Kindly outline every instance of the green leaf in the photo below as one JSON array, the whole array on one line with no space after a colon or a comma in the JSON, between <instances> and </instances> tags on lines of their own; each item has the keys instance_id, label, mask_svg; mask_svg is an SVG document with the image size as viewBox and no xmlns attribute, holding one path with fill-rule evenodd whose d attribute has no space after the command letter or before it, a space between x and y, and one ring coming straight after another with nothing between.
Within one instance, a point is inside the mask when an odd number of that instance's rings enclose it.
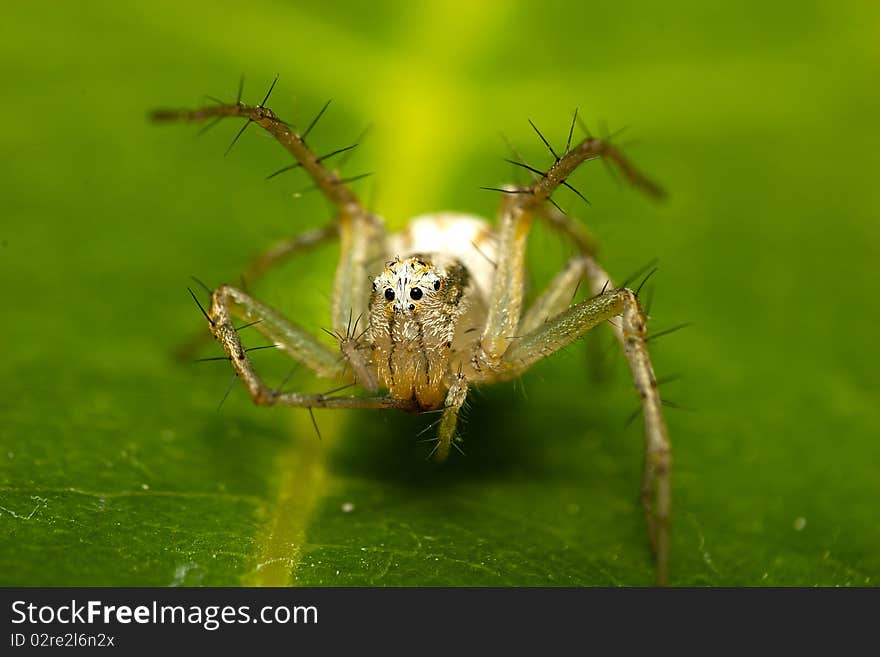
<instances>
[{"instance_id":1,"label":"green leaf","mask_svg":"<svg viewBox=\"0 0 880 657\"><path fill-rule=\"evenodd\" d=\"M499 199L477 188L516 179L497 131L505 132L533 166L546 167L550 158L527 124L530 117L560 150L575 105L592 130L633 126L619 141L671 194L660 206L615 183L600 166L588 165L570 181L593 202L590 208L564 190L556 198L596 234L605 266L619 280L657 256L652 331L691 321L694 326L651 343L658 375L684 374L662 392L685 409L667 409L674 457L671 580L678 585L876 585L880 568L878 351L876 154L879 150L875 4L850 5L848 14L814 6L755 3L720 9L697 3L578 8L569 3L374 3L366 14L359 3L156 4L135 9L106 3L6 8L0 60L5 88L0 269L4 301L0 409L0 585L650 585L655 577L638 495L642 452L640 423L625 424L638 401L607 331L540 364L521 381L474 391L462 449L443 467L424 461L431 446L416 441L432 419L393 413L317 411L320 441L305 410L255 408L236 382L220 411L216 410L233 377L226 362L178 364L170 356L181 340L208 329L186 290L193 274L211 286L235 279L248 257L276 240L327 221L331 214L317 195L294 195L309 184L300 171L262 180L289 161L283 151L253 128L223 157L241 122L222 123L196 140L196 126L155 126L144 118L153 107L199 105L203 92L231 100L244 71L246 100L261 100L276 71L282 75L269 104L283 117L305 126L329 97L335 101L309 138L321 152L347 145L370 122L376 126L344 173L378 172L354 188L397 228L419 213L452 208L492 217ZM318 249L255 286L256 295L323 335L337 250ZM556 237L536 229L530 246L533 296L569 254ZM268 350L253 355L268 380L281 382L292 365ZM335 386L298 370L288 388L320 393Z\"/></svg>"}]
</instances>

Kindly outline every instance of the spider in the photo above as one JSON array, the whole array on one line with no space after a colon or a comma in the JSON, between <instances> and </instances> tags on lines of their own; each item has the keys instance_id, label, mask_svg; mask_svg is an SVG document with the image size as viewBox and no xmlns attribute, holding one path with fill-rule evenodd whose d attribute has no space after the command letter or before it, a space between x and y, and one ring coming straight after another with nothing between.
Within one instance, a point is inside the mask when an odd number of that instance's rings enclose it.
<instances>
[{"instance_id":1,"label":"spider","mask_svg":"<svg viewBox=\"0 0 880 657\"><path fill-rule=\"evenodd\" d=\"M470 386L511 380L598 325L609 322L623 350L640 397L644 421L645 449L641 494L659 584L668 583L670 495L670 445L662 414L657 381L648 355L646 315L634 290L614 286L594 255L592 242L584 229L556 206L550 197L584 161L601 158L617 168L629 183L653 197L663 192L628 161L608 140L588 136L572 146L573 120L564 153L558 154L531 123L556 160L545 172L516 161L535 176L532 185L496 188L502 196L496 225L474 216L445 212L416 217L403 232L386 234L382 219L367 211L341 175L325 166L325 160L352 147L319 156L306 144L308 135L326 109L327 104L301 134L265 106L278 76L263 101L255 106L241 102L241 85L236 101L190 110L158 110L151 115L158 121L198 121L236 117L246 119L233 144L252 122L267 131L293 156L295 162L284 169L303 168L337 212L333 223L280 243L254 258L246 276L252 281L278 263L317 244L339 239L340 253L332 294L332 333L338 343L338 352L239 287L224 285L214 290L207 311L189 290L255 405L345 409L396 409L412 413L439 412L434 458L443 462L458 439L455 428ZM336 396L282 391L267 385L256 372L232 319L245 319L286 354L321 376L362 386L370 396ZM571 240L578 252L528 308L524 308L525 253L531 226L541 220ZM572 305L571 290L585 280L593 297Z\"/></svg>"}]
</instances>

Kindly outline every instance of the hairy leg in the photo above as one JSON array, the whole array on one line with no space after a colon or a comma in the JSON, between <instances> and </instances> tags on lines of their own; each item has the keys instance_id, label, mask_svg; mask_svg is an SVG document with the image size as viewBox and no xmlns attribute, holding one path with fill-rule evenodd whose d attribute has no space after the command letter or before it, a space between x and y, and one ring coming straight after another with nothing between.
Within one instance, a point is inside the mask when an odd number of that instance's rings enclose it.
<instances>
[{"instance_id":1,"label":"hairy leg","mask_svg":"<svg viewBox=\"0 0 880 657\"><path fill-rule=\"evenodd\" d=\"M546 203L535 212L547 226L571 242L579 254L590 257L585 260L579 260L580 264L586 264L596 259L599 248L595 239L580 221L565 213L550 203ZM606 380L609 376L607 353L604 331L588 333L585 339L587 344L588 362L591 379L597 383ZM583 278L586 279L587 269L586 266L583 270ZM520 326L519 335L527 332ZM558 307L557 312L564 310L566 306ZM606 281L605 286L612 287L610 281ZM598 294L599 290L593 290L593 294ZM549 317L553 315L549 313L544 316ZM578 260L575 256L572 260Z\"/></svg>"},{"instance_id":2,"label":"hairy leg","mask_svg":"<svg viewBox=\"0 0 880 657\"><path fill-rule=\"evenodd\" d=\"M439 424L437 436L437 443L432 453L436 462L444 462L448 457L450 449L455 439L460 411L466 400L468 389L468 382L462 374L457 374L448 390Z\"/></svg>"},{"instance_id":3,"label":"hairy leg","mask_svg":"<svg viewBox=\"0 0 880 657\"><path fill-rule=\"evenodd\" d=\"M546 203L536 211L537 216L550 228L571 242L579 254L591 257L587 260L576 256L571 259L566 267L548 287L545 295L555 295L559 304L553 309L541 309L541 322L564 310L573 300L574 291L579 284L586 279L587 263L596 258L599 248L595 239L580 221L566 214L550 203ZM604 331L588 333L585 337L588 355L588 365L591 379L597 383L605 380L609 377L607 348ZM525 313L518 330L520 336L537 327L534 315L539 312L538 300ZM568 296L564 293L567 288L573 292ZM570 270L571 267L576 267L577 273ZM573 280L579 273L581 279Z\"/></svg>"},{"instance_id":4,"label":"hairy leg","mask_svg":"<svg viewBox=\"0 0 880 657\"><path fill-rule=\"evenodd\" d=\"M478 380L489 381L516 377L536 361L556 351L598 324L616 316L621 316L621 324L615 331L623 346L637 388L640 392L645 422L646 454L642 491L650 538L655 549L658 583L665 584L668 574L670 489L669 484L670 449L655 378L645 344L646 318L634 293L625 289L604 290L610 281L593 258L594 247L588 233L560 212L554 213L545 209L553 193L585 161L601 158L613 164L630 184L652 197L663 197L662 189L641 173L609 141L588 137L559 156L539 132L539 136L554 156L554 163L545 173L519 163L539 176L532 185L521 187L509 186L499 190L504 193L497 232L499 257L489 298L487 319L480 343L473 358ZM573 241L586 261L579 261L579 267L584 266L595 296L568 309L542 324L538 320L544 309L560 304L550 290L539 300L543 306L526 314L528 325L537 327L524 335L519 330L522 301L526 240L536 213ZM563 272L558 280L568 280L569 275Z\"/></svg>"},{"instance_id":5,"label":"hairy leg","mask_svg":"<svg viewBox=\"0 0 880 657\"><path fill-rule=\"evenodd\" d=\"M504 193L497 230L499 256L489 297L487 318L476 360L492 369L500 364L505 353L516 335L522 309L525 255L527 239L535 213L541 211L559 185L567 185L566 179L584 162L592 159L603 158L614 164L632 185L653 196L662 196L660 188L643 175L609 141L588 137L556 158L554 164L545 172L535 171L541 175L532 185L521 187L509 186L499 190ZM591 250L591 243L585 231L575 230L574 224L556 221L580 246L583 253Z\"/></svg>"},{"instance_id":6,"label":"hairy leg","mask_svg":"<svg viewBox=\"0 0 880 657\"><path fill-rule=\"evenodd\" d=\"M366 264L374 255L384 241L384 230L381 220L367 211L340 175L324 166L324 159L344 149L340 149L321 157L308 147L305 140L314 122L301 135L264 105L268 98L268 94L260 105L250 105L240 102L205 107L193 110L158 110L152 113L152 118L157 121L201 121L209 119L242 118L247 120L241 131L253 123L266 130L295 158L296 166L304 169L324 195L337 209L338 230L341 244L341 253L335 279L332 316L332 325L335 331L343 332L351 312L358 316L366 312L367 286Z\"/></svg>"},{"instance_id":7,"label":"hairy leg","mask_svg":"<svg viewBox=\"0 0 880 657\"><path fill-rule=\"evenodd\" d=\"M523 314L517 331L518 335L524 335L536 329L549 319L557 315L571 305L572 299L578 284L586 275L588 260L582 256L574 256L566 264L557 274L544 291Z\"/></svg>"},{"instance_id":8,"label":"hairy leg","mask_svg":"<svg viewBox=\"0 0 880 657\"><path fill-rule=\"evenodd\" d=\"M282 392L267 386L254 370L232 322L233 316L262 320L257 326L284 351L323 375L340 376L345 368L336 354L299 328L287 321L271 308L255 301L236 288L224 286L214 292L208 318L211 331L226 352L238 377L242 380L255 404L269 406L279 405L314 408L353 408L418 410L417 403L409 400L403 401L385 397L330 397L323 395Z\"/></svg>"},{"instance_id":9,"label":"hairy leg","mask_svg":"<svg viewBox=\"0 0 880 657\"><path fill-rule=\"evenodd\" d=\"M621 324L609 323L627 358L634 382L642 397L642 409L645 426L645 458L642 478L641 495L650 537L657 559L658 583L665 583L668 570L668 553L670 502L670 447L668 435L662 416L659 394L656 390L657 385L644 340L632 342L626 334L626 317ZM595 257L596 249L595 243L587 231L577 222L557 208L545 204L538 213L549 225L569 239L582 255L583 274L589 284L592 294L599 295L613 285L610 277L599 264ZM638 306L641 317L640 323L644 325L646 319ZM645 395L645 389L654 391ZM652 195L659 195L659 190ZM599 343L593 342L594 347Z\"/></svg>"},{"instance_id":10,"label":"hairy leg","mask_svg":"<svg viewBox=\"0 0 880 657\"><path fill-rule=\"evenodd\" d=\"M244 270L241 275L242 280L249 285L257 281L273 268L295 256L334 239L338 234L338 226L334 223L315 229L307 231L290 239L280 241L253 257ZM181 360L189 360L199 348L210 341L211 335L205 331L200 331L179 346L175 351L176 357Z\"/></svg>"},{"instance_id":11,"label":"hairy leg","mask_svg":"<svg viewBox=\"0 0 880 657\"><path fill-rule=\"evenodd\" d=\"M642 486L642 499L648 525L649 536L655 551L658 584L665 584L668 577L670 494L670 444L662 413L658 386L646 345L647 332L646 317L636 296L631 290L625 288L605 290L607 275L591 258L586 263L588 276L596 296L571 307L514 341L506 352L500 365L493 373L484 373L485 380L509 379L520 375L535 363L569 344L592 328L615 317L620 317L620 325L615 327L615 332L622 343L635 385L640 395L644 420L645 442L645 459Z\"/></svg>"},{"instance_id":12,"label":"hairy leg","mask_svg":"<svg viewBox=\"0 0 880 657\"><path fill-rule=\"evenodd\" d=\"M585 227L577 220L566 214L549 203L545 204L536 210L536 214L552 229L571 241L580 254L596 256L598 252L598 245L595 239Z\"/></svg>"},{"instance_id":13,"label":"hairy leg","mask_svg":"<svg viewBox=\"0 0 880 657\"><path fill-rule=\"evenodd\" d=\"M339 379L345 376L346 371L345 364L338 353L329 348L301 327L284 318L278 311L254 299L240 289L230 286L221 286L214 291L209 315L211 324L211 333L219 340L234 364L239 357L246 353L231 322L234 317L253 323L253 329L262 334L293 359L300 362L322 377ZM231 352L219 337L217 332L221 330L221 325L232 327L237 347Z\"/></svg>"},{"instance_id":14,"label":"hairy leg","mask_svg":"<svg viewBox=\"0 0 880 657\"><path fill-rule=\"evenodd\" d=\"M320 245L331 241L339 235L338 225L330 224L304 232L292 238L279 241L252 258L241 275L245 282L250 284L260 279L269 271L278 265L297 255L308 251Z\"/></svg>"},{"instance_id":15,"label":"hairy leg","mask_svg":"<svg viewBox=\"0 0 880 657\"><path fill-rule=\"evenodd\" d=\"M663 418L658 385L649 357L646 344L646 317L636 299L629 313L624 313L621 324L611 324L612 329L626 356L634 383L641 396L645 439L645 456L642 479L641 496L652 544L657 558L658 582L665 585L668 571L669 529L671 505L670 475L671 463L671 446ZM592 293L598 294L609 285L610 277L594 258L587 257L587 276Z\"/></svg>"}]
</instances>

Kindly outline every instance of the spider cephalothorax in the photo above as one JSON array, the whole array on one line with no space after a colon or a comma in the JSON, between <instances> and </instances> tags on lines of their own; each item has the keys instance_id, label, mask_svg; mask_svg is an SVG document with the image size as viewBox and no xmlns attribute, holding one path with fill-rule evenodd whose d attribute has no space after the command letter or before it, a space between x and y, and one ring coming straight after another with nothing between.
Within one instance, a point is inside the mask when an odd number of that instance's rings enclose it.
<instances>
[{"instance_id":1,"label":"spider cephalothorax","mask_svg":"<svg viewBox=\"0 0 880 657\"><path fill-rule=\"evenodd\" d=\"M335 350L240 288L222 285L213 292L210 310L202 309L212 331L256 404L316 408L400 409L411 413L439 409L436 443L431 454L444 461L457 438L457 422L470 385L496 383L518 377L540 360L560 350L596 326L608 322L621 345L640 396L644 420L646 455L643 472L642 497L651 541L656 553L658 582L667 580L670 451L657 383L647 349L646 317L635 291L614 285L595 257L592 242L578 223L557 209L550 198L581 163L601 157L616 167L631 184L654 196L661 191L606 140L589 136L572 145L575 113L564 152L560 156L539 133L555 159L546 172L514 161L535 175L532 185L495 188L505 196L495 225L465 214L437 213L413 219L402 232L387 235L382 221L365 209L347 183L359 177L345 179L326 167L323 161L352 147L317 156L304 141L317 119L301 134L264 106L269 94L259 106L238 102L188 111L157 111L153 117L161 120L239 117L254 123L268 131L296 160L279 172L302 167L336 209L336 217L329 225L275 245L255 259L242 278L251 283L273 265L316 244L339 238L340 252L332 298L332 334L339 340ZM286 392L268 386L254 369L232 320L242 317L281 350L320 376L362 386L372 395L343 396ZM571 242L577 252L543 292L525 304L525 256L530 230L536 220L545 222ZM573 304L573 294L583 280L593 296ZM389 261L377 276L371 263Z\"/></svg>"},{"instance_id":2,"label":"spider cephalothorax","mask_svg":"<svg viewBox=\"0 0 880 657\"><path fill-rule=\"evenodd\" d=\"M447 266L431 263L430 256L424 255L388 262L383 272L374 279L369 305L369 339L379 382L397 400L415 399L421 409L428 410L439 407L443 402L449 381L449 365L459 320L467 309L468 270L460 263L452 260Z\"/></svg>"}]
</instances>

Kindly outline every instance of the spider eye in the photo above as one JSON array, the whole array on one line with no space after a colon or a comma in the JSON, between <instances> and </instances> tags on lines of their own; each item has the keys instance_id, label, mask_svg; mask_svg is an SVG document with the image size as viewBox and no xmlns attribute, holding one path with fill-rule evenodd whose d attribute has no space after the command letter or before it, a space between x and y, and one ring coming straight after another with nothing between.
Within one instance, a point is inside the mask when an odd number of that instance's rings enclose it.
<instances>
[{"instance_id":1,"label":"spider eye","mask_svg":"<svg viewBox=\"0 0 880 657\"><path fill-rule=\"evenodd\" d=\"M440 289L441 285L440 281L438 280L437 280L433 283L433 287L435 291Z\"/></svg>"},{"instance_id":2,"label":"spider eye","mask_svg":"<svg viewBox=\"0 0 880 657\"><path fill-rule=\"evenodd\" d=\"M384 293L385 299L389 301L393 301L395 297L394 289L390 288L386 288L385 292Z\"/></svg>"},{"instance_id":3,"label":"spider eye","mask_svg":"<svg viewBox=\"0 0 880 657\"><path fill-rule=\"evenodd\" d=\"M417 287L415 287L410 290L410 297L414 300L418 300L422 298L423 294L422 290Z\"/></svg>"}]
</instances>

